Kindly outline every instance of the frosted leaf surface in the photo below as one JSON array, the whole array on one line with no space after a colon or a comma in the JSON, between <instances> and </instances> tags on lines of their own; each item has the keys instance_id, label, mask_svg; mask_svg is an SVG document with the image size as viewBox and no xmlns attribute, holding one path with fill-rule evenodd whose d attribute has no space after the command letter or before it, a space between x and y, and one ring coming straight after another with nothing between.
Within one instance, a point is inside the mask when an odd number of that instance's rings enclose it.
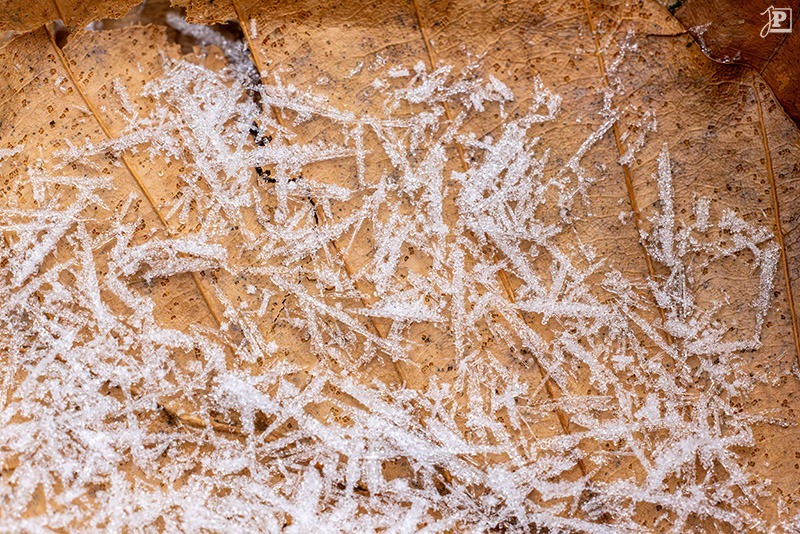
<instances>
[{"instance_id":1,"label":"frosted leaf surface","mask_svg":"<svg viewBox=\"0 0 800 534\"><path fill-rule=\"evenodd\" d=\"M629 279L617 259L597 253L577 223L593 223L592 188L609 177L593 156L622 115L609 98L568 159L550 157L561 148L548 132L573 109L539 78L519 95L477 59L463 68L377 62L352 70L353 77L369 71L381 105L363 112L340 107L323 86L305 89L284 81L280 71L254 72L242 45L173 17L168 24L194 37L210 55L220 48L228 66L214 69L197 56L159 58L161 72L135 91L118 80L111 85L123 116L116 135L67 147L36 166L21 166L28 145L2 149L0 157L25 169L8 179L31 194L0 206L5 242L0 258L0 348L6 356L1 389L0 461L8 472L0 480L0 529L104 528L322 530L530 530L609 532L647 530L633 511L649 509L657 527L681 532L698 521L736 529L764 529L753 503L769 493L769 483L750 474L741 453L754 445L753 425L774 415L742 410L738 404L764 376L752 376L745 355L761 346L780 253L771 231L699 196L686 216L677 211L670 146L660 143L654 112L646 111L623 156L603 165L627 165L652 142L661 145L655 171L659 203L640 235L656 269L645 285ZM165 225L147 227L142 190L124 194L125 168L156 160L172 173L162 181L145 177L145 184L164 189L153 205ZM173 325L159 287L178 282L180 298L209 308L216 319ZM708 267L742 274L748 306L731 303L724 288L707 289L698 281ZM479 136L470 122L487 114L500 116L499 128ZM325 133L309 140L306 127Z\"/></svg>"}]
</instances>

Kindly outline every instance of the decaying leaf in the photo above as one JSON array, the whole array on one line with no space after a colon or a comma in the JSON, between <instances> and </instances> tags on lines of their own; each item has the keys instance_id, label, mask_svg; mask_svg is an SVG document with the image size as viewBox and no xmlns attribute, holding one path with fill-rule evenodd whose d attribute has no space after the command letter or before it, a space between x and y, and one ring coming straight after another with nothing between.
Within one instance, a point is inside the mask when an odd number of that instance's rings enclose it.
<instances>
[{"instance_id":1,"label":"decaying leaf","mask_svg":"<svg viewBox=\"0 0 800 534\"><path fill-rule=\"evenodd\" d=\"M0 258L0 417L0 524L3 530L84 529L414 531L794 531L800 519L798 423L798 266L796 183L800 173L800 136L758 73L706 59L665 8L654 2L497 3L467 2L236 2L180 2L144 26L90 21L123 15L100 4L57 7L72 30L65 42L42 22L56 18L49 10L28 21L12 6L0 19L19 34L0 49L0 209L3 239Z\"/></svg>"}]
</instances>

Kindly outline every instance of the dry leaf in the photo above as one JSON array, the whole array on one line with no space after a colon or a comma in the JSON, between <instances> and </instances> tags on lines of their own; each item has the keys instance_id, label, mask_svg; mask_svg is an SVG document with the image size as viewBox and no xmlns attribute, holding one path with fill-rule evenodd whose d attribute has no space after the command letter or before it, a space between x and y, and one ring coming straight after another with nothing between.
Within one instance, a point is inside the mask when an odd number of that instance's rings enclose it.
<instances>
[{"instance_id":1,"label":"dry leaf","mask_svg":"<svg viewBox=\"0 0 800 534\"><path fill-rule=\"evenodd\" d=\"M0 165L4 247L0 267L0 346L3 352L0 520L3 529L73 528L409 530L687 531L708 530L792 531L798 520L798 328L792 296L798 294L797 186L800 136L759 75L744 67L714 64L683 34L677 21L656 2L492 3L237 2L185 2L187 22L209 24L238 20L238 28L203 29L166 17L169 25L72 32L63 49L42 22L55 16L48 10L25 22L15 7L2 14L7 28L25 32L1 48ZM69 26L122 14L99 5L58 6Z\"/></svg>"},{"instance_id":2,"label":"dry leaf","mask_svg":"<svg viewBox=\"0 0 800 534\"><path fill-rule=\"evenodd\" d=\"M32 31L45 24L55 20L61 20L66 25L81 28L98 19L121 17L139 3L134 0L97 0L89 2L74 0L53 0L45 2L34 2L18 0L4 0L2 7L2 17L0 17L0 32L27 32Z\"/></svg>"},{"instance_id":3,"label":"dry leaf","mask_svg":"<svg viewBox=\"0 0 800 534\"><path fill-rule=\"evenodd\" d=\"M788 2L774 6L772 2L764 0L756 2L711 2L704 0L678 1L671 9L677 18L697 40L707 55L716 61L749 65L755 69L771 87L785 111L796 123L800 122L800 94L797 90L795 81L798 77L798 66L800 62L800 39L795 32L790 31L792 21L786 9L796 16L800 7L800 2ZM772 20L772 10L776 7L784 10L776 28L769 28L776 23Z\"/></svg>"}]
</instances>

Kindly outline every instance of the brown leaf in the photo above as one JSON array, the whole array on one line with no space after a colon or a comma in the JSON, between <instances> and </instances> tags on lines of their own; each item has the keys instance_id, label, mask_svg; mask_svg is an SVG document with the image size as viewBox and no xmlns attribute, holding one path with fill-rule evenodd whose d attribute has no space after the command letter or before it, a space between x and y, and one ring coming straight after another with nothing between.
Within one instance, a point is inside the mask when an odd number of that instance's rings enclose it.
<instances>
[{"instance_id":1,"label":"brown leaf","mask_svg":"<svg viewBox=\"0 0 800 534\"><path fill-rule=\"evenodd\" d=\"M10 31L22 33L32 31L47 23L56 20L61 20L65 25L81 28L98 19L122 17L133 7L140 3L135 0L100 0L88 2L76 0L50 0L43 2L33 2L21 0L7 0L3 2L0 18L0 32Z\"/></svg>"},{"instance_id":2,"label":"brown leaf","mask_svg":"<svg viewBox=\"0 0 800 534\"><path fill-rule=\"evenodd\" d=\"M772 21L768 12L775 3L766 0L743 2L732 0L721 1L688 0L677 2L670 10L695 38L707 55L716 61L748 65L757 71L772 89L783 107L796 124L800 121L800 95L797 90L796 81L800 75L800 39L795 32L771 33L767 27ZM800 2L790 1L774 6L781 9L789 8L795 16L800 11ZM789 22L787 16L786 29Z\"/></svg>"},{"instance_id":3,"label":"brown leaf","mask_svg":"<svg viewBox=\"0 0 800 534\"><path fill-rule=\"evenodd\" d=\"M537 79L563 97L562 114L536 131L550 149L549 160L564 167L594 132L602 132L580 164L599 179L586 192L591 217L578 217L552 241L564 251L590 246L637 288L647 288L649 280L671 274L640 238L663 207L657 183L659 154L669 145L676 220L689 221L697 196L712 199L712 219L727 210L753 226L772 229L781 253L774 289L758 347L742 353L747 373L769 376L736 403L746 413L770 413L789 425L753 423L754 444L730 460L758 480L769 480L767 492L746 509L772 527L798 512L798 418L794 407L800 383L793 373L800 345L794 297L800 291L797 200L800 171L800 135L765 82L777 84L778 99L793 86L777 72L785 46L754 47L711 25L704 42L725 43L720 53L738 51L755 70L709 61L665 9L654 2L517 3L390 1L367 7L349 2L184 2L187 21L209 24L237 21L265 85L273 72L300 89L322 87L338 110L382 117L384 95L371 84L382 65L452 65L454 73L479 57L480 75L500 78L519 97L505 110L512 119L527 111ZM149 283L140 270L131 277L130 288L154 300L157 324L188 334L201 330L224 346L223 365L257 376L287 362L298 367L291 380L297 389L310 388L324 367L365 386L375 382L422 392L438 384L456 384L463 359L455 340L457 333L433 320L410 325L408 360L395 362L385 346L357 368L326 360L305 329L285 311L303 309L305 293L332 308L361 309L379 303L376 284L364 275L378 255L375 221L368 221L351 234L332 236L314 259L349 290L339 290L332 281L298 277L266 298L266 314L253 323L230 315L231 303L256 302L251 288L272 284L264 273L290 262L284 254L260 263L243 234L261 229L252 205L222 243L238 274L212 268L166 276ZM3 6L0 30L29 31L0 49L0 149L25 148L0 165L0 176L57 166L61 150L119 140L130 121L122 108L131 108L142 118L157 108L156 97L142 95L144 85L165 75L164 58L182 58L216 71L228 64L219 48L181 48L158 26L74 32L62 50L42 23L59 17L78 29L94 19L121 17L127 6L61 2L58 10L25 4ZM499 245L480 243L499 267L485 295L498 298L507 313L496 314L514 342L500 339L483 323L477 325L482 348L529 386L531 406L545 407L519 430L506 421L505 431L545 442L573 434L580 459L555 482L587 478L590 482L559 515L613 528L627 526L618 516L584 507L602 484L632 480L643 486L649 469L624 451L620 438L583 437L587 422L569 400L604 401L588 365L578 365L561 381L548 370L549 353L511 347L528 330L550 344L568 329L556 318L512 308L527 284ZM109 174L115 187L100 193L108 213L80 213L90 235L106 233L131 192L140 197L125 220L141 219L132 244L191 236L204 222L193 215L183 224L167 214L192 169L189 155L171 159L148 152L146 146L114 156L114 150L72 161L71 175ZM218 432L231 440L284 443L298 425L262 412L250 430L243 414L204 412L215 377L208 377L207 388L157 396L164 417L152 417L153 432ZM730 325L734 334L759 329L751 304L758 296L752 265L723 260L704 269L692 285L703 308L720 308L718 320ZM324 195L295 201L294 207L315 212L310 237L343 221L362 206L373 191L359 184L357 162L335 158L303 169L303 179L354 190L354 198L322 202ZM448 143L443 213L451 222L458 219L457 183L452 174L466 172L474 162L462 141ZM372 315L353 327L332 316L327 321L330 344L347 327L359 332L358 348L392 339L394 320ZM464 132L499 138L507 118L449 102L443 120L464 115ZM339 139L331 121L316 117L297 126L292 113L276 109L273 116L296 133L294 145ZM415 275L430 276L434 260L405 243L395 278L408 290ZM329 400L307 411L314 421L340 420L341 405L360 407L365 400L329 384ZM668 529L661 505L650 501L632 509L632 523L646 529ZM256 343L257 335L283 349L249 364L235 361L236 348ZM1 207L41 209L29 185L0 193ZM364 138L372 155L365 172L372 177L392 166L375 135ZM662 328L666 311L643 289L642 322ZM190 438L162 462L166 470L190 464L197 453ZM466 456L456 454L449 468L437 464L434 487L444 499L454 486L451 468ZM651 119L648 110L655 110L658 129L626 164L618 164ZM672 365L652 335L637 329L637 337L648 357ZM556 277L549 255L530 253L529 264L549 282ZM403 478L417 485L415 466L401 457L386 478ZM734 528L691 510L685 528ZM486 472L509 459L487 454L471 456L468 464ZM627 376L638 407L655 386ZM413 204L395 190L386 193L400 214L413 214ZM197 355L175 350L173 374L190 368ZM675 12L685 26L701 20L691 1ZM541 214L542 225L559 224L569 213L554 208ZM44 259L37 274L67 260L67 252L60 250ZM155 474L139 472L128 459L125 475L149 485ZM727 465L699 466L697 478L723 476ZM39 518L48 508L42 493L24 514ZM260 201L273 214L280 208L268 184ZM609 128L604 96L612 92L617 118ZM21 366L10 374L11 391L30 372ZM131 312L104 287L115 314ZM81 503L88 519L103 503ZM528 497L545 508L554 504L538 493ZM139 384L131 385L132 396L154 394ZM700 381L689 389L699 398L709 385ZM264 182L254 167L245 178L251 184ZM175 478L179 487L197 473L189 471ZM601 275L586 275L590 286L600 287ZM101 258L110 258L110 245L94 251ZM456 401L467 413L471 394ZM640 436L642 442L657 443L658 434ZM687 362L698 369L702 362L695 356ZM453 233L444 238L452 246L459 237ZM456 312L452 304L444 310L447 319ZM662 332L666 345L679 343ZM483 489L469 496L479 503ZM422 421L425 408L413 412ZM120 85L131 101L123 102Z\"/></svg>"}]
</instances>

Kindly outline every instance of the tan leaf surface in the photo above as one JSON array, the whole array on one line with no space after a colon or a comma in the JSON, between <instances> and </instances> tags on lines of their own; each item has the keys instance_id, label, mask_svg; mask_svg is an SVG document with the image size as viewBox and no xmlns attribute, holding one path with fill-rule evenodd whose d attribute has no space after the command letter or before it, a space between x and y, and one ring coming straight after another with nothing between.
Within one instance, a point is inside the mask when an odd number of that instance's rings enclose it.
<instances>
[{"instance_id":1,"label":"tan leaf surface","mask_svg":"<svg viewBox=\"0 0 800 534\"><path fill-rule=\"evenodd\" d=\"M19 0L4 0L2 4L2 17L0 17L0 32L8 31L19 32L30 32L45 24L55 20L62 20L65 25L81 28L96 20L107 18L119 18L126 14L130 9L139 3L134 0L104 0L89 2L74 0L23 1Z\"/></svg>"},{"instance_id":2,"label":"tan leaf surface","mask_svg":"<svg viewBox=\"0 0 800 534\"><path fill-rule=\"evenodd\" d=\"M774 4L766 1L754 2L708 2L704 0L679 1L672 8L676 17L699 42L708 56L717 61L749 65L757 71L771 87L788 115L797 123L800 119L800 99L794 83L798 76L798 65L800 58L800 42L796 32L767 32L767 25L772 23L769 10ZM800 3L790 2L776 7L793 10L797 14Z\"/></svg>"},{"instance_id":3,"label":"tan leaf surface","mask_svg":"<svg viewBox=\"0 0 800 534\"><path fill-rule=\"evenodd\" d=\"M231 50L176 41L172 30L157 25L72 33L63 49L43 23L58 18L75 27L125 14L128 6L86 2L46 7L10 3L0 11L0 30L29 31L0 48L0 164L3 237L0 348L3 352L2 529L155 527L161 529L366 529L631 531L792 531L800 517L800 458L797 302L800 280L799 216L800 135L757 72L711 62L685 34L676 20L657 2L346 2L176 1L192 24L237 21L265 92L256 100L233 81ZM538 159L547 149L544 200L531 209L537 225L561 229L541 242L516 227L493 233L465 216L463 190L494 171L476 140L498 143L513 121L547 109L535 100L539 84L562 98L555 118L530 125L523 135ZM403 153L412 135L389 120L417 120L437 104L404 101L389 110L385 98L418 70L429 73L451 65L449 80L499 79L516 97L503 106L449 96L440 106L430 138L406 156L407 174L388 151L393 137ZM241 106L263 106L254 122L269 141L258 146L240 118L176 128L169 118L145 124L144 119L178 113L201 89L199 78L162 88L159 82L191 71L220 82L197 115L235 93ZM363 144L366 157L318 158L295 172L284 160L255 167L205 140L240 127L245 149L280 146L286 150ZM126 250L183 240L209 248L171 257L196 262L185 268L155 256L122 273ZM406 322L374 311L388 300L418 293L439 318ZM695 224L687 235L701 243L673 263L658 224L672 200L675 230ZM389 280L380 278L396 221L423 217L427 242L400 239ZM329 98L304 118L294 96L263 104L270 90L290 86ZM48 210L65 210L73 221L38 263L33 252L58 228ZM571 298L612 316L620 331L602 317L551 311ZM387 187L374 216L350 223L385 184L404 184L418 175L424 184ZM82 205L77 179L100 176L110 182ZM85 454L93 463L85 469L47 466L51 448L78 463ZM437 189L445 232L434 236L427 204ZM436 174L423 163L441 137L444 168ZM108 399L91 421L79 417L81 400ZM710 227L696 226L703 197L710 200ZM41 176L69 176L73 185L37 185ZM42 416L20 407L24 394L44 406ZM283 185L311 189L281 199ZM673 196L664 197L663 173L670 172ZM97 384L66 384L77 376L96 377ZM15 298L44 304L18 311ZM411 72L391 78L386 72L402 65ZM534 193L504 204L509 213ZM460 136L447 139L447 126L456 123ZM675 296L692 294L691 307Z\"/></svg>"}]
</instances>

